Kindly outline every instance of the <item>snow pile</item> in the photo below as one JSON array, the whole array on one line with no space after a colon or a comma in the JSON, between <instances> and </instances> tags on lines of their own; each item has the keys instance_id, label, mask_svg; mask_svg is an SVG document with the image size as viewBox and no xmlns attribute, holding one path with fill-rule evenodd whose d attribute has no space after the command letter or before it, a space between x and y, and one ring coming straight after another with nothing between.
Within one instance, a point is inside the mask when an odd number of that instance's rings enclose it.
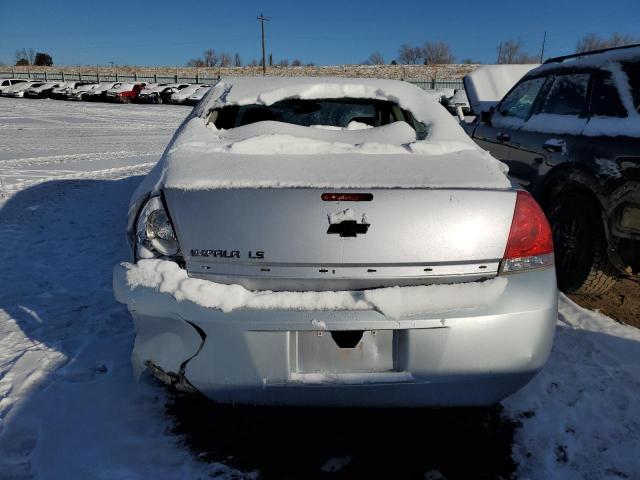
<instances>
[{"instance_id":1,"label":"snow pile","mask_svg":"<svg viewBox=\"0 0 640 480\"><path fill-rule=\"evenodd\" d=\"M619 323L598 313L582 309L561 294L559 301L559 320L554 347L548 364L536 378L523 389L502 402L509 414L523 424L517 432L513 451L514 459L519 463L519 478L536 479L637 478L640 471L640 459L638 452L640 437L640 330Z\"/></svg>"},{"instance_id":2,"label":"snow pile","mask_svg":"<svg viewBox=\"0 0 640 480\"><path fill-rule=\"evenodd\" d=\"M158 165L134 196L134 201L147 193L164 187L188 190L197 190L217 188L274 188L297 187L356 188L493 188L509 188L511 184L505 175L507 167L488 153L468 144L463 131L459 140L439 141L419 141L408 144L402 143L409 138L415 138L415 133L404 121L372 129L338 131L305 127L269 121L252 124L227 131L213 131L204 125L202 119L192 117L177 133Z\"/></svg>"},{"instance_id":3,"label":"snow pile","mask_svg":"<svg viewBox=\"0 0 640 480\"><path fill-rule=\"evenodd\" d=\"M398 319L404 316L422 313L438 313L473 308L490 307L502 294L508 283L507 278L499 277L480 283L473 283L384 288L360 291L284 292L260 291L250 291L239 285L227 285L189 277L186 271L173 262L155 259L139 260L136 264L125 263L127 282L130 288L145 287L172 295L177 301L187 300L207 308L213 308L228 312L239 309L286 310L375 310L392 319Z\"/></svg>"},{"instance_id":4,"label":"snow pile","mask_svg":"<svg viewBox=\"0 0 640 480\"><path fill-rule=\"evenodd\" d=\"M377 128L338 130L318 129L272 121L266 121L259 124L252 124L219 133L217 145L207 149L207 153L222 152L241 154L252 154L259 151L261 155L283 154L304 155L354 153L352 152L379 154L408 154L408 150L401 146L415 141L415 132L406 122L397 122Z\"/></svg>"}]
</instances>

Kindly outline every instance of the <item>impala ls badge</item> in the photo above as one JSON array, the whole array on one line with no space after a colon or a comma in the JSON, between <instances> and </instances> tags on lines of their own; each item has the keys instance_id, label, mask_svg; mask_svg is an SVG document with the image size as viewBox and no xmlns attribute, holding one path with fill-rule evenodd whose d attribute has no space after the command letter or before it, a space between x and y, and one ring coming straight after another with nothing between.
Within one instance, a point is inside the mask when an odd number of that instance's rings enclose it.
<instances>
[{"instance_id":1,"label":"impala ls badge","mask_svg":"<svg viewBox=\"0 0 640 480\"><path fill-rule=\"evenodd\" d=\"M191 249L191 257L202 257L225 258L237 258L239 259L244 257L239 250L228 250L200 249ZM248 251L245 258L263 260L265 256L264 251Z\"/></svg>"},{"instance_id":2,"label":"impala ls badge","mask_svg":"<svg viewBox=\"0 0 640 480\"><path fill-rule=\"evenodd\" d=\"M358 221L355 212L350 208L336 213L328 214L329 225L330 224L326 234L339 234L340 237L357 237L358 234L366 234L370 225L367 221L366 214L362 214L360 223Z\"/></svg>"}]
</instances>

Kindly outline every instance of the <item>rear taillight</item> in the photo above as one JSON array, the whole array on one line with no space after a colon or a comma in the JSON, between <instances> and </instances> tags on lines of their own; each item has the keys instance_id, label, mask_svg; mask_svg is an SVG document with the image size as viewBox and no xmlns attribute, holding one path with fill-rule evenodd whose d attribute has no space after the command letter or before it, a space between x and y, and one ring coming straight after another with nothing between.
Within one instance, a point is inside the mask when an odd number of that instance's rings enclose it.
<instances>
[{"instance_id":1,"label":"rear taillight","mask_svg":"<svg viewBox=\"0 0 640 480\"><path fill-rule=\"evenodd\" d=\"M515 272L528 269L546 267L554 264L552 232L544 213L538 204L529 193L518 190L515 209L502 267L502 272Z\"/></svg>"}]
</instances>

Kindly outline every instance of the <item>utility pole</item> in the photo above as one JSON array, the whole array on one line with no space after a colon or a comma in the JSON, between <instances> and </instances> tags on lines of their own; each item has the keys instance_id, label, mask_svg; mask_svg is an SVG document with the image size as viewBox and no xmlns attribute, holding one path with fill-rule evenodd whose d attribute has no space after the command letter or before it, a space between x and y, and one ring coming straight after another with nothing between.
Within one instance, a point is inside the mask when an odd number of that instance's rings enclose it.
<instances>
[{"instance_id":1,"label":"utility pole","mask_svg":"<svg viewBox=\"0 0 640 480\"><path fill-rule=\"evenodd\" d=\"M502 42L500 42L498 52L497 62L496 63L500 64L501 62L502 50L502 46L503 46Z\"/></svg>"},{"instance_id":2,"label":"utility pole","mask_svg":"<svg viewBox=\"0 0 640 480\"><path fill-rule=\"evenodd\" d=\"M257 18L261 23L262 45L262 60L263 72L263 76L266 75L266 68L265 47L264 21L269 21L269 18L265 18L261 12L260 16Z\"/></svg>"},{"instance_id":3,"label":"utility pole","mask_svg":"<svg viewBox=\"0 0 640 480\"><path fill-rule=\"evenodd\" d=\"M544 53L546 41L546 32L545 30L544 35L541 50L540 59L540 63L543 63Z\"/></svg>"}]
</instances>

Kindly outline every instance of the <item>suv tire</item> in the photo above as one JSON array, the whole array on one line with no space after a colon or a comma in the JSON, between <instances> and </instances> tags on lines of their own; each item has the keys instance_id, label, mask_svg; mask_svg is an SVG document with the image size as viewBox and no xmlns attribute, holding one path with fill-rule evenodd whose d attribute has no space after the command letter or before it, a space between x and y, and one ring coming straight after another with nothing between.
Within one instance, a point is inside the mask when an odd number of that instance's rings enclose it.
<instances>
[{"instance_id":1,"label":"suv tire","mask_svg":"<svg viewBox=\"0 0 640 480\"><path fill-rule=\"evenodd\" d=\"M548 217L553 233L558 285L563 292L581 295L601 295L610 290L617 280L617 270L610 264L607 253L607 243L602 223L601 209L597 203L588 195L581 193L566 193L555 198L548 210Z\"/></svg>"}]
</instances>

